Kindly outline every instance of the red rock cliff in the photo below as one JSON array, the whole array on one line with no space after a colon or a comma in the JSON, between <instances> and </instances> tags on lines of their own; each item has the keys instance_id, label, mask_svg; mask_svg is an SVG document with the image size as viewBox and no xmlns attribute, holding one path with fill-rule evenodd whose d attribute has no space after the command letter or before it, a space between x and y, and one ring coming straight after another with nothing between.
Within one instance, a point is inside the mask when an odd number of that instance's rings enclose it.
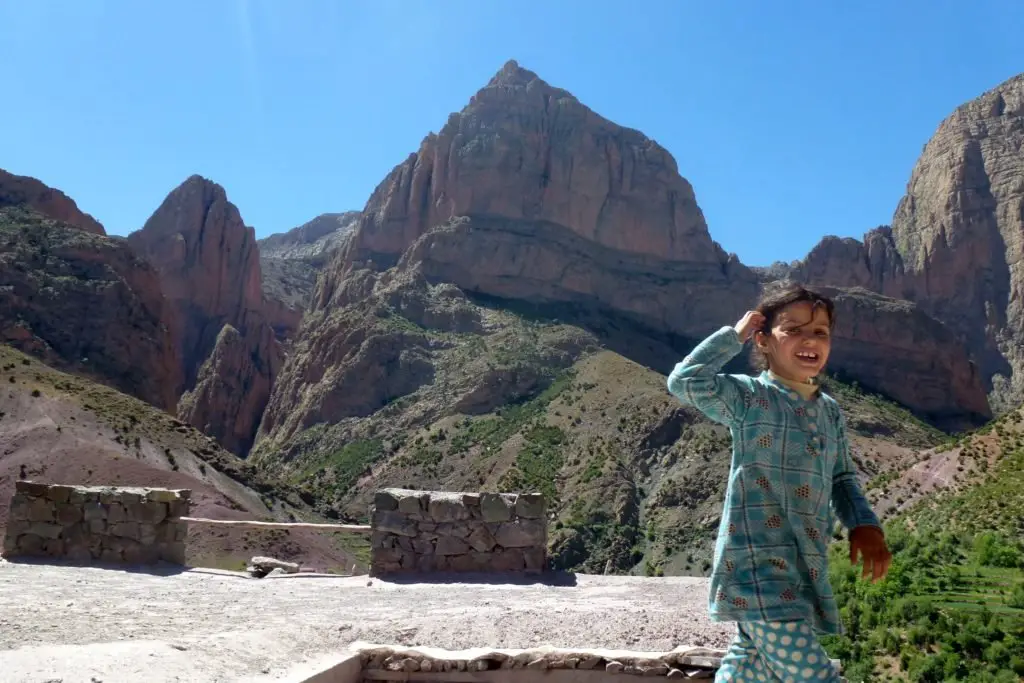
<instances>
[{"instance_id":1,"label":"red rock cliff","mask_svg":"<svg viewBox=\"0 0 1024 683\"><path fill-rule=\"evenodd\" d=\"M265 315L258 250L253 229L244 225L237 208L228 200L222 186L194 175L170 193L142 229L129 236L129 243L158 268L165 294L176 308L179 320L178 344L181 351L186 388L192 392L191 399L178 406L181 418L217 437L226 448L243 455L254 435L280 361L280 350ZM200 375L200 369L218 345L218 339L226 326L233 328L218 352L218 358ZM215 394L226 388L247 392L246 400ZM248 359L223 357L231 354L248 354ZM235 406L238 410L227 415L222 406ZM218 372L231 373L230 377L217 377ZM217 405L217 415L208 414Z\"/></svg>"},{"instance_id":2,"label":"red rock cliff","mask_svg":"<svg viewBox=\"0 0 1024 683\"><path fill-rule=\"evenodd\" d=\"M81 211L73 200L62 192L48 186L33 177L15 175L0 169L0 206L26 206L49 218L97 235L106 235L103 226L90 215Z\"/></svg>"},{"instance_id":3,"label":"red rock cliff","mask_svg":"<svg viewBox=\"0 0 1024 683\"><path fill-rule=\"evenodd\" d=\"M994 402L1001 408L1024 401L1024 220L1024 163L1020 152L1024 143L1024 74L1004 83L960 107L939 125L912 171L906 194L896 209L890 230L876 230L866 236L864 244L829 237L813 250L796 271L811 281L841 286L862 285L889 296L908 299L949 326L970 349L986 382L991 386Z\"/></svg>"}]
</instances>

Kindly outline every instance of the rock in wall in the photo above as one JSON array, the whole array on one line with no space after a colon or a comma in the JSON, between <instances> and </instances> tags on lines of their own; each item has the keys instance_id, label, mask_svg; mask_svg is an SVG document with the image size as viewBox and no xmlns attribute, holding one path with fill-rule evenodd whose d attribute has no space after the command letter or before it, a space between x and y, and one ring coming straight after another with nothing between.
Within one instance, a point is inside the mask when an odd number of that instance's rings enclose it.
<instances>
[{"instance_id":1,"label":"rock in wall","mask_svg":"<svg viewBox=\"0 0 1024 683\"><path fill-rule=\"evenodd\" d=\"M542 572L546 567L547 527L546 502L541 494L461 493L415 491L403 489L385 489L376 494L371 511L371 575L417 572Z\"/></svg>"}]
</instances>

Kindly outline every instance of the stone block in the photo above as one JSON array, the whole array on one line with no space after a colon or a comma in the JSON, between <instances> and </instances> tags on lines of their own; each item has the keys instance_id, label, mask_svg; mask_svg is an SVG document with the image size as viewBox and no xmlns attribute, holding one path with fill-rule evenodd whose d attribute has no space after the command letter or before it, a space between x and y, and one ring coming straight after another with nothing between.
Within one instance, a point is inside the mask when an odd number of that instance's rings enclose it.
<instances>
[{"instance_id":1,"label":"stone block","mask_svg":"<svg viewBox=\"0 0 1024 683\"><path fill-rule=\"evenodd\" d=\"M487 528L481 525L475 528L466 539L467 543L475 550L479 552L486 552L492 550L496 544L496 540Z\"/></svg>"},{"instance_id":2,"label":"stone block","mask_svg":"<svg viewBox=\"0 0 1024 683\"><path fill-rule=\"evenodd\" d=\"M179 499L168 503L168 517L172 518L176 518L189 516L190 508L190 502L187 500L183 500Z\"/></svg>"},{"instance_id":3,"label":"stone block","mask_svg":"<svg viewBox=\"0 0 1024 683\"><path fill-rule=\"evenodd\" d=\"M82 489L78 487L74 487L69 495L68 503L81 506L80 505L86 501L86 493Z\"/></svg>"},{"instance_id":4,"label":"stone block","mask_svg":"<svg viewBox=\"0 0 1024 683\"><path fill-rule=\"evenodd\" d=\"M44 539L55 539L60 538L63 528L60 524L48 522L35 522L30 524L27 533L37 536Z\"/></svg>"},{"instance_id":5,"label":"stone block","mask_svg":"<svg viewBox=\"0 0 1024 683\"><path fill-rule=\"evenodd\" d=\"M532 519L543 519L546 515L546 504L543 494L537 493L531 493L527 494L520 494L517 498L515 506L516 515L521 518Z\"/></svg>"},{"instance_id":6,"label":"stone block","mask_svg":"<svg viewBox=\"0 0 1024 683\"><path fill-rule=\"evenodd\" d=\"M451 494L436 493L430 497L429 506L429 513L431 518L436 522L449 522L465 520L471 518L468 508L462 504L461 498Z\"/></svg>"},{"instance_id":7,"label":"stone block","mask_svg":"<svg viewBox=\"0 0 1024 683\"><path fill-rule=\"evenodd\" d=\"M60 485L51 485L46 493L46 497L50 500L56 503L68 503L70 499L70 495L73 491L75 487Z\"/></svg>"},{"instance_id":8,"label":"stone block","mask_svg":"<svg viewBox=\"0 0 1024 683\"><path fill-rule=\"evenodd\" d=\"M81 506L68 503L57 503L56 516L57 522L65 526L74 525L83 520L83 514Z\"/></svg>"},{"instance_id":9,"label":"stone block","mask_svg":"<svg viewBox=\"0 0 1024 683\"><path fill-rule=\"evenodd\" d=\"M419 492L410 492L397 498L397 511L414 519L423 519L425 514L427 499L427 495Z\"/></svg>"},{"instance_id":10,"label":"stone block","mask_svg":"<svg viewBox=\"0 0 1024 683\"><path fill-rule=\"evenodd\" d=\"M396 512L376 510L371 519L371 525L375 531L380 531L402 536L415 537L417 534L416 523L400 513Z\"/></svg>"},{"instance_id":11,"label":"stone block","mask_svg":"<svg viewBox=\"0 0 1024 683\"><path fill-rule=\"evenodd\" d=\"M396 548L373 548L371 551L371 564L388 563L399 563L402 557L403 550Z\"/></svg>"},{"instance_id":12,"label":"stone block","mask_svg":"<svg viewBox=\"0 0 1024 683\"><path fill-rule=\"evenodd\" d=\"M65 553L65 542L59 538L49 538L43 540L42 553L45 557L58 558L63 557Z\"/></svg>"},{"instance_id":13,"label":"stone block","mask_svg":"<svg viewBox=\"0 0 1024 683\"><path fill-rule=\"evenodd\" d=\"M175 524L163 523L156 526L156 541L160 543L175 542Z\"/></svg>"},{"instance_id":14,"label":"stone block","mask_svg":"<svg viewBox=\"0 0 1024 683\"><path fill-rule=\"evenodd\" d=\"M412 552L401 551L401 558L400 563L403 569L410 570L415 568L418 555Z\"/></svg>"},{"instance_id":15,"label":"stone block","mask_svg":"<svg viewBox=\"0 0 1024 683\"><path fill-rule=\"evenodd\" d=\"M113 536L121 538L125 538L137 541L139 537L139 524L136 522L126 522L109 523L109 533Z\"/></svg>"},{"instance_id":16,"label":"stone block","mask_svg":"<svg viewBox=\"0 0 1024 683\"><path fill-rule=\"evenodd\" d=\"M481 493L471 492L473 493L462 493L461 497L463 505L472 510L474 508L479 508L481 500Z\"/></svg>"},{"instance_id":17,"label":"stone block","mask_svg":"<svg viewBox=\"0 0 1024 683\"><path fill-rule=\"evenodd\" d=\"M167 562L178 565L186 565L185 545L181 543L161 543L154 547L156 548L160 559Z\"/></svg>"},{"instance_id":18,"label":"stone block","mask_svg":"<svg viewBox=\"0 0 1024 683\"><path fill-rule=\"evenodd\" d=\"M177 493L171 490L163 489L152 489L147 492L145 499L147 502L160 503L170 503L179 499Z\"/></svg>"},{"instance_id":19,"label":"stone block","mask_svg":"<svg viewBox=\"0 0 1024 683\"><path fill-rule=\"evenodd\" d=\"M122 522L129 521L129 517L128 512L120 502L115 501L105 505L107 506L107 514L106 519L111 524L117 524Z\"/></svg>"},{"instance_id":20,"label":"stone block","mask_svg":"<svg viewBox=\"0 0 1024 683\"><path fill-rule=\"evenodd\" d=\"M24 534L18 537L17 542L18 553L23 555L32 556L39 556L43 554L43 547L44 539L38 536L31 534Z\"/></svg>"},{"instance_id":21,"label":"stone block","mask_svg":"<svg viewBox=\"0 0 1024 683\"><path fill-rule=\"evenodd\" d=\"M435 550L434 546L433 539L419 538L414 538L411 542L413 551L420 555L433 555Z\"/></svg>"},{"instance_id":22,"label":"stone block","mask_svg":"<svg viewBox=\"0 0 1024 683\"><path fill-rule=\"evenodd\" d=\"M398 504L399 500L393 492L386 490L382 490L375 493L373 504L375 509L385 511L394 511L398 509Z\"/></svg>"},{"instance_id":23,"label":"stone block","mask_svg":"<svg viewBox=\"0 0 1024 683\"><path fill-rule=\"evenodd\" d=\"M183 524L176 524L174 536L175 542L184 542L187 538L188 532L188 528L187 524L181 523Z\"/></svg>"},{"instance_id":24,"label":"stone block","mask_svg":"<svg viewBox=\"0 0 1024 683\"><path fill-rule=\"evenodd\" d=\"M543 546L546 542L546 526L543 520L523 519L512 522L505 522L498 525L494 535L497 544L505 548L518 548L536 546Z\"/></svg>"},{"instance_id":25,"label":"stone block","mask_svg":"<svg viewBox=\"0 0 1024 683\"><path fill-rule=\"evenodd\" d=\"M123 539L122 554L126 563L135 565L144 564L150 564L156 562L158 558L158 553L155 547Z\"/></svg>"},{"instance_id":26,"label":"stone block","mask_svg":"<svg viewBox=\"0 0 1024 683\"><path fill-rule=\"evenodd\" d=\"M16 494L11 501L9 509L9 519L14 520L22 520L27 521L29 518L29 512L31 500L23 495Z\"/></svg>"},{"instance_id":27,"label":"stone block","mask_svg":"<svg viewBox=\"0 0 1024 683\"><path fill-rule=\"evenodd\" d=\"M107 522L102 519L93 519L88 522L89 531L94 534L105 534L107 531Z\"/></svg>"},{"instance_id":28,"label":"stone block","mask_svg":"<svg viewBox=\"0 0 1024 683\"><path fill-rule=\"evenodd\" d=\"M13 557L18 554L18 541L17 537L9 533L4 538L2 553L4 556Z\"/></svg>"},{"instance_id":29,"label":"stone block","mask_svg":"<svg viewBox=\"0 0 1024 683\"><path fill-rule=\"evenodd\" d=\"M268 573L276 569L280 569L285 573L291 574L298 573L301 566L297 563L289 562L269 557L261 556L251 557L249 565Z\"/></svg>"},{"instance_id":30,"label":"stone block","mask_svg":"<svg viewBox=\"0 0 1024 683\"><path fill-rule=\"evenodd\" d=\"M523 551L526 572L539 573L547 570L547 557L546 548L542 547L524 548Z\"/></svg>"},{"instance_id":31,"label":"stone block","mask_svg":"<svg viewBox=\"0 0 1024 683\"><path fill-rule=\"evenodd\" d=\"M521 572L525 570L526 564L523 550L519 548L507 548L502 550L496 550L490 554L488 565L492 571L501 572Z\"/></svg>"},{"instance_id":32,"label":"stone block","mask_svg":"<svg viewBox=\"0 0 1024 683\"><path fill-rule=\"evenodd\" d=\"M28 520L34 522L49 522L55 520L55 508L53 503L44 498L36 498L30 501L28 508Z\"/></svg>"},{"instance_id":33,"label":"stone block","mask_svg":"<svg viewBox=\"0 0 1024 683\"><path fill-rule=\"evenodd\" d=\"M70 544L75 543L86 543L92 535L89 528L89 523L80 522L67 526L63 527L62 537Z\"/></svg>"},{"instance_id":34,"label":"stone block","mask_svg":"<svg viewBox=\"0 0 1024 683\"><path fill-rule=\"evenodd\" d=\"M434 552L437 555L459 555L467 553L470 549L469 544L458 538L447 536L440 536L436 542Z\"/></svg>"},{"instance_id":35,"label":"stone block","mask_svg":"<svg viewBox=\"0 0 1024 683\"><path fill-rule=\"evenodd\" d=\"M31 481L19 480L15 482L15 491L31 497L45 497L50 485Z\"/></svg>"},{"instance_id":36,"label":"stone block","mask_svg":"<svg viewBox=\"0 0 1024 683\"><path fill-rule=\"evenodd\" d=\"M107 515L107 511L105 507L97 501L88 501L83 504L83 517L85 521L100 520L105 520Z\"/></svg>"},{"instance_id":37,"label":"stone block","mask_svg":"<svg viewBox=\"0 0 1024 683\"><path fill-rule=\"evenodd\" d=\"M99 558L102 562L109 563L121 563L123 560L122 549L105 546L100 553Z\"/></svg>"},{"instance_id":38,"label":"stone block","mask_svg":"<svg viewBox=\"0 0 1024 683\"><path fill-rule=\"evenodd\" d=\"M389 548L394 547L396 537L390 533L379 531L371 531L370 544L372 548Z\"/></svg>"},{"instance_id":39,"label":"stone block","mask_svg":"<svg viewBox=\"0 0 1024 683\"><path fill-rule=\"evenodd\" d=\"M167 516L167 505L159 502L143 502L145 503L133 504L128 509L128 514L130 520L148 524L158 524L164 520Z\"/></svg>"},{"instance_id":40,"label":"stone block","mask_svg":"<svg viewBox=\"0 0 1024 683\"><path fill-rule=\"evenodd\" d=\"M468 537L472 530L469 520L468 522L445 522L437 525L437 537L447 536L464 539Z\"/></svg>"},{"instance_id":41,"label":"stone block","mask_svg":"<svg viewBox=\"0 0 1024 683\"><path fill-rule=\"evenodd\" d=\"M6 537L16 538L22 534L27 533L31 525L30 522L22 520L9 520L6 530Z\"/></svg>"},{"instance_id":42,"label":"stone block","mask_svg":"<svg viewBox=\"0 0 1024 683\"><path fill-rule=\"evenodd\" d=\"M157 528L154 524L139 523L139 530L138 541L144 545L154 545L157 541Z\"/></svg>"},{"instance_id":43,"label":"stone block","mask_svg":"<svg viewBox=\"0 0 1024 683\"><path fill-rule=\"evenodd\" d=\"M420 572L428 573L443 570L443 565L440 563L443 558L439 558L433 555L421 555L416 558L415 569Z\"/></svg>"},{"instance_id":44,"label":"stone block","mask_svg":"<svg viewBox=\"0 0 1024 683\"><path fill-rule=\"evenodd\" d=\"M413 539L409 537L402 536L397 538L397 544L398 548L407 552L415 552L413 544Z\"/></svg>"},{"instance_id":45,"label":"stone block","mask_svg":"<svg viewBox=\"0 0 1024 683\"><path fill-rule=\"evenodd\" d=\"M485 493L481 495L480 506L483 521L487 523L495 523L508 521L512 519L512 509L506 497L497 493Z\"/></svg>"},{"instance_id":46,"label":"stone block","mask_svg":"<svg viewBox=\"0 0 1024 683\"><path fill-rule=\"evenodd\" d=\"M66 558L73 563L86 564L92 560L92 553L89 544L84 542L77 543L69 543L66 548L65 553Z\"/></svg>"}]
</instances>

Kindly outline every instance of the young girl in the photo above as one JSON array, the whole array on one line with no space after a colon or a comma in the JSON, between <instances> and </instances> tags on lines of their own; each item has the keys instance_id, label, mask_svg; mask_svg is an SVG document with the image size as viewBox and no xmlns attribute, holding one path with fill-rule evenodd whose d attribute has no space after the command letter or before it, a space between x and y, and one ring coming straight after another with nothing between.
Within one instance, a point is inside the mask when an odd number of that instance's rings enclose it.
<instances>
[{"instance_id":1,"label":"young girl","mask_svg":"<svg viewBox=\"0 0 1024 683\"><path fill-rule=\"evenodd\" d=\"M880 524L860 489L850 455L843 416L834 400L819 390L815 382L829 358L834 315L830 299L796 284L769 296L732 327L723 327L699 344L670 374L667 387L676 397L730 428L733 444L730 473L715 552L709 603L712 620L738 622L738 633L719 669L717 681L840 681L815 633L841 633L837 606L828 581L827 553L835 514L850 531L850 558L856 564L858 555L864 558L864 577L870 573L877 582L887 572L890 556ZM724 365L741 351L751 339L765 369L759 376L719 374Z\"/></svg>"}]
</instances>

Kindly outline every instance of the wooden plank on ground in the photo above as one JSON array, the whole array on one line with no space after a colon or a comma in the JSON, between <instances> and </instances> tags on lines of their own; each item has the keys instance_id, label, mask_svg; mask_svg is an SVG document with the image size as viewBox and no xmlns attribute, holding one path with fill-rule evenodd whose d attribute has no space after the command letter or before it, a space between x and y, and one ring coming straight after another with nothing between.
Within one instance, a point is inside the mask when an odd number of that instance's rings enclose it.
<instances>
[{"instance_id":1,"label":"wooden plank on ground","mask_svg":"<svg viewBox=\"0 0 1024 683\"><path fill-rule=\"evenodd\" d=\"M180 520L189 523L262 528L291 529L309 529L327 531L342 531L354 533L371 533L372 529L369 525L335 524L325 523L290 522L271 522L240 520L220 520L190 517L181 517Z\"/></svg>"}]
</instances>

